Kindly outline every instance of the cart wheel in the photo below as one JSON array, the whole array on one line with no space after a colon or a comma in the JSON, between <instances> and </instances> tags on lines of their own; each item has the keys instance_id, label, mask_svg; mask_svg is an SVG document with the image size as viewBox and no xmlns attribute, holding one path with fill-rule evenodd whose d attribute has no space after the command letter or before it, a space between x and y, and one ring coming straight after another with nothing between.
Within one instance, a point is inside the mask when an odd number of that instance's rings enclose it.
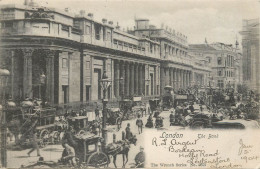
<instances>
[{"instance_id":1,"label":"cart wheel","mask_svg":"<svg viewBox=\"0 0 260 169\"><path fill-rule=\"evenodd\" d=\"M58 144L60 141L60 133L58 131L54 131L50 134L51 136L50 135L51 141L51 143L54 144Z\"/></svg>"},{"instance_id":2,"label":"cart wheel","mask_svg":"<svg viewBox=\"0 0 260 169\"><path fill-rule=\"evenodd\" d=\"M87 161L87 166L96 167L94 168L106 167L104 168L108 167L109 162L109 158L108 157L105 153L101 152L96 152L91 155L90 156Z\"/></svg>"},{"instance_id":3,"label":"cart wheel","mask_svg":"<svg viewBox=\"0 0 260 169\"><path fill-rule=\"evenodd\" d=\"M81 130L76 134L81 135L85 133L85 131L83 130Z\"/></svg>"},{"instance_id":4,"label":"cart wheel","mask_svg":"<svg viewBox=\"0 0 260 169\"><path fill-rule=\"evenodd\" d=\"M119 116L116 120L116 124L118 128L119 131L120 129L122 124L122 120Z\"/></svg>"},{"instance_id":5,"label":"cart wheel","mask_svg":"<svg viewBox=\"0 0 260 169\"><path fill-rule=\"evenodd\" d=\"M41 131L40 134L40 139L41 139L40 143L40 147L42 148L46 146L47 144L48 146L49 140L49 131L45 129Z\"/></svg>"},{"instance_id":6,"label":"cart wheel","mask_svg":"<svg viewBox=\"0 0 260 169\"><path fill-rule=\"evenodd\" d=\"M192 122L191 128L194 129L200 129L204 128L204 123L201 121L197 121L193 123Z\"/></svg>"}]
</instances>

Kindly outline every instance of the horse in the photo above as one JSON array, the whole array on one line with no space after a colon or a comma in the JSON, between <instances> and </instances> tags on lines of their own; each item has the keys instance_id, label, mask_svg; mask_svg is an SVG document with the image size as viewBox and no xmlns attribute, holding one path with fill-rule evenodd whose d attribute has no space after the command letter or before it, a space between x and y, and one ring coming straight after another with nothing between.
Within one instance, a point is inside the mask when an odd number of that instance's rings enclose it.
<instances>
[{"instance_id":1,"label":"horse","mask_svg":"<svg viewBox=\"0 0 260 169\"><path fill-rule=\"evenodd\" d=\"M122 154L123 160L123 164L122 168L124 168L128 161L128 155L130 148L130 144L132 144L136 145L137 139L135 135L130 138L128 139L130 140L124 139L126 140L119 141L115 143L111 143L106 146L105 151L107 154L113 157L113 163L115 167L116 169L117 167L116 163L117 155L118 155Z\"/></svg>"}]
</instances>

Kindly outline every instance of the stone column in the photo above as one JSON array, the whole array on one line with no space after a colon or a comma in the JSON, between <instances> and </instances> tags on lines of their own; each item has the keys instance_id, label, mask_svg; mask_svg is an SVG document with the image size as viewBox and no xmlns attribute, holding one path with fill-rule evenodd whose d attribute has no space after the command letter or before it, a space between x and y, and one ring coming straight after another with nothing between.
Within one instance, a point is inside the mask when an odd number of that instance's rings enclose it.
<instances>
[{"instance_id":1,"label":"stone column","mask_svg":"<svg viewBox=\"0 0 260 169\"><path fill-rule=\"evenodd\" d=\"M172 74L171 72L172 79L171 86L174 87L174 68L172 68Z\"/></svg>"},{"instance_id":2,"label":"stone column","mask_svg":"<svg viewBox=\"0 0 260 169\"><path fill-rule=\"evenodd\" d=\"M140 64L138 69L139 73L139 82L138 80L139 84L139 95L142 95L143 93L143 71L142 64Z\"/></svg>"},{"instance_id":3,"label":"stone column","mask_svg":"<svg viewBox=\"0 0 260 169\"><path fill-rule=\"evenodd\" d=\"M135 71L134 67L134 63L131 63L130 68L130 80L131 78L130 83L130 94L131 96L134 95L134 90L135 78L134 69Z\"/></svg>"},{"instance_id":4,"label":"stone column","mask_svg":"<svg viewBox=\"0 0 260 169\"><path fill-rule=\"evenodd\" d=\"M139 83L139 78L138 74L139 76L138 64L135 63L135 67L134 65L135 71L135 76L134 81L135 79L134 92L137 96L138 95L139 87L138 89Z\"/></svg>"},{"instance_id":5,"label":"stone column","mask_svg":"<svg viewBox=\"0 0 260 169\"><path fill-rule=\"evenodd\" d=\"M183 87L185 90L186 86L186 71L183 71Z\"/></svg>"},{"instance_id":6,"label":"stone column","mask_svg":"<svg viewBox=\"0 0 260 169\"><path fill-rule=\"evenodd\" d=\"M142 82L142 92L144 96L146 94L146 90L145 92L146 89L146 87L145 84L146 86L145 80L146 76L145 71L146 73L145 64L142 64L142 80L141 78Z\"/></svg>"},{"instance_id":7,"label":"stone column","mask_svg":"<svg viewBox=\"0 0 260 169\"><path fill-rule=\"evenodd\" d=\"M182 79L183 79L183 83L182 83L184 90L186 87L186 82L185 75L186 77L186 72L187 71L183 70Z\"/></svg>"},{"instance_id":8,"label":"stone column","mask_svg":"<svg viewBox=\"0 0 260 169\"><path fill-rule=\"evenodd\" d=\"M173 69L169 68L169 85L172 86L172 70Z\"/></svg>"},{"instance_id":9,"label":"stone column","mask_svg":"<svg viewBox=\"0 0 260 169\"><path fill-rule=\"evenodd\" d=\"M190 70L187 75L187 85L189 88L190 84Z\"/></svg>"},{"instance_id":10,"label":"stone column","mask_svg":"<svg viewBox=\"0 0 260 169\"><path fill-rule=\"evenodd\" d=\"M47 51L46 54L46 101L49 103L54 103L54 60L55 52L57 51Z\"/></svg>"},{"instance_id":11,"label":"stone column","mask_svg":"<svg viewBox=\"0 0 260 169\"><path fill-rule=\"evenodd\" d=\"M115 81L114 85L115 83L114 88L114 92L117 99L119 96L119 90L120 86L119 88L120 82L120 78L119 65L119 61L117 60L114 61L115 65L114 70L115 68L114 72L115 76L114 74L114 83Z\"/></svg>"},{"instance_id":12,"label":"stone column","mask_svg":"<svg viewBox=\"0 0 260 169\"><path fill-rule=\"evenodd\" d=\"M165 80L164 78L165 82L165 86L168 85L169 85L169 68L165 68L166 75L165 76Z\"/></svg>"},{"instance_id":13,"label":"stone column","mask_svg":"<svg viewBox=\"0 0 260 169\"><path fill-rule=\"evenodd\" d=\"M24 98L27 97L31 98L32 96L32 58L33 50L31 49L25 49L21 50L23 51L24 58L23 67L23 96Z\"/></svg>"},{"instance_id":14,"label":"stone column","mask_svg":"<svg viewBox=\"0 0 260 169\"><path fill-rule=\"evenodd\" d=\"M179 88L182 88L182 75L181 77L182 73L182 70L179 69L179 80L178 78L179 82L178 80L179 86Z\"/></svg>"},{"instance_id":15,"label":"stone column","mask_svg":"<svg viewBox=\"0 0 260 169\"><path fill-rule=\"evenodd\" d=\"M150 81L148 81L149 77L149 67L146 63L143 67L144 67L143 69L144 77L143 78L144 82L143 80L144 85L143 88L144 86L143 91L144 95L146 96L150 95Z\"/></svg>"},{"instance_id":16,"label":"stone column","mask_svg":"<svg viewBox=\"0 0 260 169\"><path fill-rule=\"evenodd\" d=\"M128 96L129 96L129 82L130 78L129 75L130 73L129 68L129 64L127 61L125 64L125 95Z\"/></svg>"},{"instance_id":17,"label":"stone column","mask_svg":"<svg viewBox=\"0 0 260 169\"><path fill-rule=\"evenodd\" d=\"M177 90L179 87L179 70L177 69L175 69L175 73L176 77L175 75L176 79L175 85L177 86L175 86Z\"/></svg>"},{"instance_id":18,"label":"stone column","mask_svg":"<svg viewBox=\"0 0 260 169\"><path fill-rule=\"evenodd\" d=\"M179 88L182 88L182 81L183 83L182 78L182 70L179 70Z\"/></svg>"},{"instance_id":19,"label":"stone column","mask_svg":"<svg viewBox=\"0 0 260 169\"><path fill-rule=\"evenodd\" d=\"M120 79L122 76L123 80L120 85L120 90L119 90L121 98L122 97L124 97L124 93L125 89L124 91L125 81L125 66L124 61L121 61L120 64Z\"/></svg>"},{"instance_id":20,"label":"stone column","mask_svg":"<svg viewBox=\"0 0 260 169\"><path fill-rule=\"evenodd\" d=\"M162 67L160 67L160 83L161 81L160 86L160 90L161 88L160 94L164 94L165 80L165 75L164 68Z\"/></svg>"}]
</instances>

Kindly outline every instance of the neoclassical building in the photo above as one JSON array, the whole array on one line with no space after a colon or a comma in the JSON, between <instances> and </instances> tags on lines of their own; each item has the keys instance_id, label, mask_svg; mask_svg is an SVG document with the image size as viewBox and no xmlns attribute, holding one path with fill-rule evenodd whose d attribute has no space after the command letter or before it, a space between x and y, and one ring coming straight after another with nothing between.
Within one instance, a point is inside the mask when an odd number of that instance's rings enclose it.
<instances>
[{"instance_id":1,"label":"neoclassical building","mask_svg":"<svg viewBox=\"0 0 260 169\"><path fill-rule=\"evenodd\" d=\"M227 85L232 86L236 88L238 84L242 83L241 80L241 55L237 46L239 44L234 45L230 44L218 43L214 43L210 44L206 43L204 44L193 44L189 46L189 53L194 56L198 56L195 58L200 58L205 61L207 62L207 64L211 70L211 74L209 74L208 83L215 87L226 88Z\"/></svg>"},{"instance_id":2,"label":"neoclassical building","mask_svg":"<svg viewBox=\"0 0 260 169\"><path fill-rule=\"evenodd\" d=\"M243 21L243 25L242 29L240 33L242 36L242 48L243 56L242 54L243 66L243 79L244 83L248 85L251 89L256 90L259 94L260 92L260 78L258 73L260 68L259 69L260 59L260 55L259 48L260 50L259 35L259 18L256 19L244 20Z\"/></svg>"},{"instance_id":3,"label":"neoclassical building","mask_svg":"<svg viewBox=\"0 0 260 169\"><path fill-rule=\"evenodd\" d=\"M135 29L127 32L121 30L119 25L114 25L112 21L103 18L101 22L95 20L92 13L87 14L83 10L77 15L72 14L66 9L62 11L53 8L38 7L33 3L26 5L4 5L0 7L1 26L0 63L0 67L8 69L11 73L8 83L7 92L14 100L19 101L26 97L35 98L39 98L52 104L65 104L79 102L88 102L101 100L103 96L103 91L99 82L105 69L112 81L107 94L109 99L117 99L128 96L159 97L163 92L164 85L171 85L177 88L185 88L192 84L194 75L197 70L208 72L204 65L196 65L192 59L188 54L188 45L186 36L175 32L166 28L157 28L149 24L149 20L145 19L137 19Z\"/></svg>"}]
</instances>

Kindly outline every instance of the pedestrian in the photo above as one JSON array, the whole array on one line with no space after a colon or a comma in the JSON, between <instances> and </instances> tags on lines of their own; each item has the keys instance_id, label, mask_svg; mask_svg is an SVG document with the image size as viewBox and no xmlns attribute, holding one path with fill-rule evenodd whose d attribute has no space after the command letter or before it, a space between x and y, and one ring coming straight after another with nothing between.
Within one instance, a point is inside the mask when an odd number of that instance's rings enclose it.
<instances>
[{"instance_id":1,"label":"pedestrian","mask_svg":"<svg viewBox=\"0 0 260 169\"><path fill-rule=\"evenodd\" d=\"M174 124L175 119L173 113L173 111L171 111L170 118L170 126L173 126Z\"/></svg>"},{"instance_id":2,"label":"pedestrian","mask_svg":"<svg viewBox=\"0 0 260 169\"><path fill-rule=\"evenodd\" d=\"M140 151L135 157L136 168L144 168L145 166L145 156L144 149L141 145L140 150Z\"/></svg>"},{"instance_id":3,"label":"pedestrian","mask_svg":"<svg viewBox=\"0 0 260 169\"><path fill-rule=\"evenodd\" d=\"M147 120L147 122L145 126L145 127L152 128L153 128L153 121L152 114L150 114Z\"/></svg>"},{"instance_id":4,"label":"pedestrian","mask_svg":"<svg viewBox=\"0 0 260 169\"><path fill-rule=\"evenodd\" d=\"M83 116L87 116L87 114L86 109L83 109L82 117Z\"/></svg>"},{"instance_id":5,"label":"pedestrian","mask_svg":"<svg viewBox=\"0 0 260 169\"><path fill-rule=\"evenodd\" d=\"M100 108L96 107L95 112L96 119L100 118L99 117L99 109Z\"/></svg>"},{"instance_id":6,"label":"pedestrian","mask_svg":"<svg viewBox=\"0 0 260 169\"><path fill-rule=\"evenodd\" d=\"M136 125L138 126L138 130L139 134L142 133L143 123L143 122L140 115L138 115L138 119L136 121Z\"/></svg>"},{"instance_id":7,"label":"pedestrian","mask_svg":"<svg viewBox=\"0 0 260 169\"><path fill-rule=\"evenodd\" d=\"M128 123L126 129L125 130L126 134L126 138L128 141L131 137L130 124L131 123Z\"/></svg>"},{"instance_id":8,"label":"pedestrian","mask_svg":"<svg viewBox=\"0 0 260 169\"><path fill-rule=\"evenodd\" d=\"M77 115L77 113L73 110L72 109L71 115L72 117L76 117Z\"/></svg>"},{"instance_id":9,"label":"pedestrian","mask_svg":"<svg viewBox=\"0 0 260 169\"><path fill-rule=\"evenodd\" d=\"M75 155L75 151L73 147L69 146L67 142L63 142L65 143L62 143L62 145L64 149L62 155L61 161L65 164L70 164L68 165L75 166L76 164Z\"/></svg>"},{"instance_id":10,"label":"pedestrian","mask_svg":"<svg viewBox=\"0 0 260 169\"><path fill-rule=\"evenodd\" d=\"M33 148L27 153L29 157L31 153L36 149L37 153L37 156L42 156L40 154L37 138L37 133L35 129L32 131L30 138L31 142L31 143L33 147Z\"/></svg>"}]
</instances>

